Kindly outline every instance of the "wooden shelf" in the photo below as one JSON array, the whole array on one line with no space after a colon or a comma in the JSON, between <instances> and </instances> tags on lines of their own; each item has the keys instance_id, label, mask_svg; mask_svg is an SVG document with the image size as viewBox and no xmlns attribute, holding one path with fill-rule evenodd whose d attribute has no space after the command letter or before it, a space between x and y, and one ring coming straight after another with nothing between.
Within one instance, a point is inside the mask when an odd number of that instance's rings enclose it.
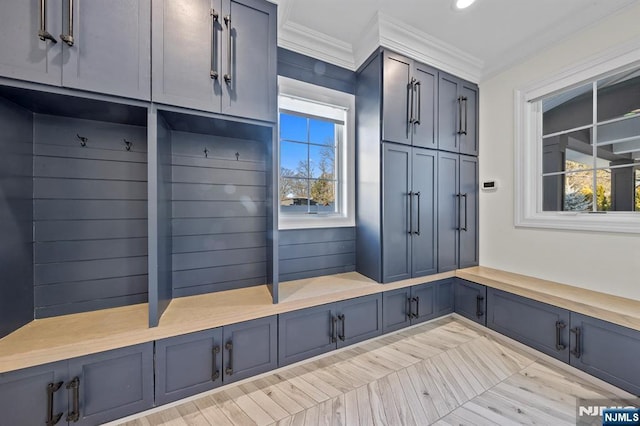
<instances>
[{"instance_id":1,"label":"wooden shelf","mask_svg":"<svg viewBox=\"0 0 640 426\"><path fill-rule=\"evenodd\" d=\"M499 270L485 267L479 266L456 271L456 276L471 281L511 293L539 301L640 331L640 301L625 298L554 282Z\"/></svg>"},{"instance_id":2,"label":"wooden shelf","mask_svg":"<svg viewBox=\"0 0 640 426\"><path fill-rule=\"evenodd\" d=\"M142 304L37 320L30 323L0 340L0 373L161 339L347 299L369 295L448 278L455 276L631 328L640 331L640 301L623 298L521 275L484 267L475 267L387 284L379 284L355 272L280 283L281 303L273 305L270 290L266 285L174 299L165 312L158 327L148 329L148 304Z\"/></svg>"}]
</instances>

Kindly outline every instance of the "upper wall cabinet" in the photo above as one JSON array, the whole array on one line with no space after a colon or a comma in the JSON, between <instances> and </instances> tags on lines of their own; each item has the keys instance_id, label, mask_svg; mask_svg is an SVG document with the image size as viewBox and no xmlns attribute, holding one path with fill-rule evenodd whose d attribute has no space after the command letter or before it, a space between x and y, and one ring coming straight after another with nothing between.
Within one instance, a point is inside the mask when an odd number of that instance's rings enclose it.
<instances>
[{"instance_id":1,"label":"upper wall cabinet","mask_svg":"<svg viewBox=\"0 0 640 426\"><path fill-rule=\"evenodd\" d=\"M276 121L277 83L276 5L260 0L195 0L188 2L177 0L160 0L153 3L152 19L153 25L153 101L211 112L269 121Z\"/></svg>"},{"instance_id":2,"label":"upper wall cabinet","mask_svg":"<svg viewBox=\"0 0 640 426\"><path fill-rule=\"evenodd\" d=\"M437 93L438 73L435 69L389 51L385 51L383 55L383 113L382 140L428 148L437 148L435 129L435 117Z\"/></svg>"},{"instance_id":3,"label":"upper wall cabinet","mask_svg":"<svg viewBox=\"0 0 640 426\"><path fill-rule=\"evenodd\" d=\"M11 78L145 100L150 100L150 0L120 0L116 2L105 0L35 0L21 1L13 0L0 3L0 26L7 36L0 37L0 75Z\"/></svg>"},{"instance_id":4,"label":"upper wall cabinet","mask_svg":"<svg viewBox=\"0 0 640 426\"><path fill-rule=\"evenodd\" d=\"M439 73L438 93L438 149L470 155L478 155L478 88L475 84L465 81L442 72Z\"/></svg>"}]
</instances>

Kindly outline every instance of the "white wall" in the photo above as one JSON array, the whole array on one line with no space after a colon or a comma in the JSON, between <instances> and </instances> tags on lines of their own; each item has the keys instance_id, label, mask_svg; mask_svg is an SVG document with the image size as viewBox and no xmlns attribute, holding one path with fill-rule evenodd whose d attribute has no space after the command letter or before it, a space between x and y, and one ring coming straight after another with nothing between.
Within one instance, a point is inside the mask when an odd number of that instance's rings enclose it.
<instances>
[{"instance_id":1,"label":"white wall","mask_svg":"<svg viewBox=\"0 0 640 426\"><path fill-rule=\"evenodd\" d=\"M514 227L514 89L552 76L558 72L608 49L640 37L640 4L636 4L564 40L524 62L480 83L480 180L498 179L500 186L496 193L480 193L480 265L561 282L594 290L640 300L640 234L633 235L608 233L571 232Z\"/></svg>"}]
</instances>

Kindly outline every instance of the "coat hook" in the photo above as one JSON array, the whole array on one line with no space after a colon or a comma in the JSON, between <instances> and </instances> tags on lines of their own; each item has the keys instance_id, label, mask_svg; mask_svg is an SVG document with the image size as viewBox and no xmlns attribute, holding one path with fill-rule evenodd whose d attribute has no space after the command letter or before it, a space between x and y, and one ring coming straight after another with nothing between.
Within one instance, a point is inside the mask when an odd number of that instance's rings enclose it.
<instances>
[{"instance_id":1,"label":"coat hook","mask_svg":"<svg viewBox=\"0 0 640 426\"><path fill-rule=\"evenodd\" d=\"M204 151L205 157L205 158L209 158L208 157L209 150L205 147Z\"/></svg>"},{"instance_id":2,"label":"coat hook","mask_svg":"<svg viewBox=\"0 0 640 426\"><path fill-rule=\"evenodd\" d=\"M125 144L127 152L128 151L130 151L133 145L133 143L125 139L123 139L123 140Z\"/></svg>"},{"instance_id":3,"label":"coat hook","mask_svg":"<svg viewBox=\"0 0 640 426\"><path fill-rule=\"evenodd\" d=\"M239 156L240 156L239 152L236 152L235 154L237 162L238 160L239 162Z\"/></svg>"},{"instance_id":4,"label":"coat hook","mask_svg":"<svg viewBox=\"0 0 640 426\"><path fill-rule=\"evenodd\" d=\"M79 136L81 135L77 134L77 138L80 140L80 144L82 147L86 147L86 146L88 139L87 137Z\"/></svg>"}]
</instances>

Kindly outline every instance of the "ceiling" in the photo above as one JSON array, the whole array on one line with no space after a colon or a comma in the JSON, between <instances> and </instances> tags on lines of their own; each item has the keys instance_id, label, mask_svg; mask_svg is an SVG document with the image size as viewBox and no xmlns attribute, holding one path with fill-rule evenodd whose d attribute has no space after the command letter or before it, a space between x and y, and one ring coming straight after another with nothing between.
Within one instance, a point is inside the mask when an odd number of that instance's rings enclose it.
<instances>
[{"instance_id":1,"label":"ceiling","mask_svg":"<svg viewBox=\"0 0 640 426\"><path fill-rule=\"evenodd\" d=\"M272 0L279 5L279 28L278 45L350 69L356 69L379 45L390 48L422 61L476 82L493 75L581 29L594 23L639 0L478 0L469 8L461 11L453 9L453 0Z\"/></svg>"}]
</instances>

